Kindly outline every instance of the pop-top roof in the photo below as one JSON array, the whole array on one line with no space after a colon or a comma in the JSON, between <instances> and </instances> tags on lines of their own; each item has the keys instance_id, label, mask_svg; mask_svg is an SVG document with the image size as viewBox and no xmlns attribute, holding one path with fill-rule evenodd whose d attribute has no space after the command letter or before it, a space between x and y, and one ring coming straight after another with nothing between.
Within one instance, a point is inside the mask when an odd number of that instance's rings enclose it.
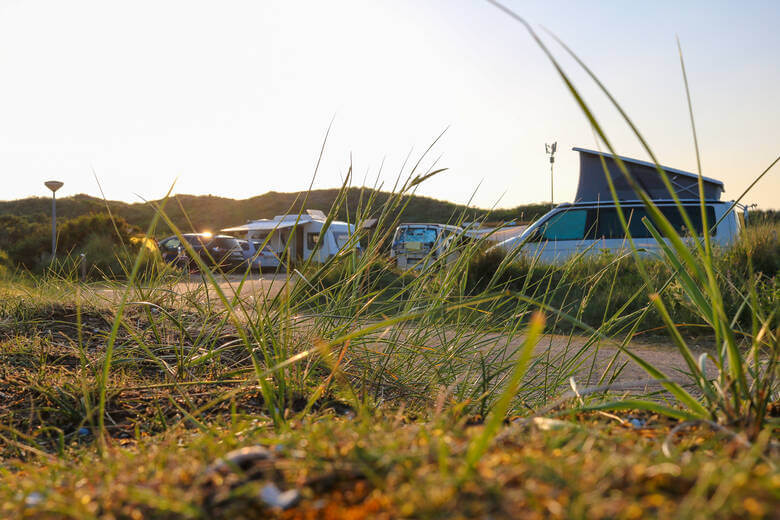
<instances>
[{"instance_id":1,"label":"pop-top roof","mask_svg":"<svg viewBox=\"0 0 780 520\"><path fill-rule=\"evenodd\" d=\"M574 147L573 150L580 153L580 175L575 202L603 201L612 199L601 158L605 159L609 174L620 200L635 200L639 198L621 172L612 154ZM672 199L671 195L662 181L661 177L653 163L617 155L621 159L635 180L648 194L653 199ZM670 167L660 166L668 176L678 198L683 199L699 199L698 175ZM705 200L719 200L725 187L721 181L703 176Z\"/></svg>"}]
</instances>

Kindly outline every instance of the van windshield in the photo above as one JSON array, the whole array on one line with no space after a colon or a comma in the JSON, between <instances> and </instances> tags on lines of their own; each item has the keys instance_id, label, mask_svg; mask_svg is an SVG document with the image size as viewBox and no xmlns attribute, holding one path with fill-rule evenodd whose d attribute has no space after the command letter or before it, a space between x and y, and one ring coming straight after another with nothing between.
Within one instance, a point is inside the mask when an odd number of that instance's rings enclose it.
<instances>
[{"instance_id":1,"label":"van windshield","mask_svg":"<svg viewBox=\"0 0 780 520\"><path fill-rule=\"evenodd\" d=\"M437 235L437 231L435 228L425 227L404 227L399 229L397 240L397 242L411 242L432 243L436 241Z\"/></svg>"}]
</instances>

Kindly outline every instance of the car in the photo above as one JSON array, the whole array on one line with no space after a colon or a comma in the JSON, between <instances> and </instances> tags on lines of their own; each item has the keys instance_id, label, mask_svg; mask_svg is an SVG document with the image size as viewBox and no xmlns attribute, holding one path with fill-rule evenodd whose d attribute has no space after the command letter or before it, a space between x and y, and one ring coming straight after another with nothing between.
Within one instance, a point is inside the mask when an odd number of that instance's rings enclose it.
<instances>
[{"instance_id":1,"label":"car","mask_svg":"<svg viewBox=\"0 0 780 520\"><path fill-rule=\"evenodd\" d=\"M586 202L561 204L543 216L517 237L511 238L493 247L512 253L521 254L537 259L543 263L561 263L578 254L589 255L602 253L621 254L630 252L630 245L619 219L617 205L613 202ZM713 245L727 247L735 241L744 226L732 203L719 201L705 201L706 224L710 230ZM661 256L661 247L652 236L642 220L648 214L641 201L621 201L620 205L624 213L634 243L643 255ZM680 235L691 237L676 202L656 200L655 204ZM682 206L698 235L702 237L704 228L699 200L682 201Z\"/></svg>"},{"instance_id":2,"label":"car","mask_svg":"<svg viewBox=\"0 0 780 520\"><path fill-rule=\"evenodd\" d=\"M264 271L279 270L283 264L277 253L268 245L263 246L263 240L251 240L251 247L247 240L247 245L253 252L251 258L251 267L261 272Z\"/></svg>"},{"instance_id":3,"label":"car","mask_svg":"<svg viewBox=\"0 0 780 520\"><path fill-rule=\"evenodd\" d=\"M182 267L195 268L197 264L190 258L186 247L182 243L181 239L185 240L200 257L207 266L214 267L224 270L233 270L245 265L246 258L243 249L236 238L225 235L213 235L209 233L190 233L179 236L174 235L160 241L159 245L162 256L165 261Z\"/></svg>"}]
</instances>

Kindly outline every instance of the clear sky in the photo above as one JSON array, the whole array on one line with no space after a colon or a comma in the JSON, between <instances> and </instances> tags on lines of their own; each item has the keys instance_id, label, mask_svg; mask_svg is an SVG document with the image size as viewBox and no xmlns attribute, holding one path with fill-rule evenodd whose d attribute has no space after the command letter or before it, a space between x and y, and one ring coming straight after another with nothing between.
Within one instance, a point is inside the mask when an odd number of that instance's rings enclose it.
<instances>
[{"instance_id":1,"label":"clear sky","mask_svg":"<svg viewBox=\"0 0 780 520\"><path fill-rule=\"evenodd\" d=\"M48 194L42 182L53 178L66 182L60 194L86 193L99 196L93 168L109 199L160 198L177 177L175 192L244 198L270 191L296 191L308 188L325 131L333 118L333 126L315 188L338 187L352 157L358 184L373 183L383 162L382 180L390 187L407 155L421 153L445 127L449 129L428 160L450 170L428 181L418 193L464 203L479 186L473 202L484 208L550 200L549 168L543 144L557 139L555 202L573 199L579 168L573 146L596 148L592 130L548 61L524 28L490 5L477 0L233 1L0 1L0 200ZM654 1L505 1L535 27L546 27L568 44L601 78L640 128L663 164L695 172L696 162L675 38L680 37L686 61L701 148L704 174L724 181L727 199L735 198L780 152L780 2ZM639 144L591 82L549 37L544 37L590 103L621 154L647 160ZM776 166L747 199L767 208L780 208L780 167Z\"/></svg>"}]
</instances>

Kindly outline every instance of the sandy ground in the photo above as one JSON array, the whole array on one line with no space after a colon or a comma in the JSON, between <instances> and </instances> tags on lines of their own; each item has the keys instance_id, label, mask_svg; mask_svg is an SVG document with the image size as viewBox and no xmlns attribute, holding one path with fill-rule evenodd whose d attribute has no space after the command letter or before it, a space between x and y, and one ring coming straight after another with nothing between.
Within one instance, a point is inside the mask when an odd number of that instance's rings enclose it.
<instances>
[{"instance_id":1,"label":"sandy ground","mask_svg":"<svg viewBox=\"0 0 780 520\"><path fill-rule=\"evenodd\" d=\"M680 371L687 371L687 367L677 348L668 339L655 337L630 342L627 348L662 371L671 379L682 383L688 380ZM613 360L620 349L616 343L609 341L602 341L588 347L589 354L594 354L578 369L576 379L583 384L593 384L587 378L589 374L597 379L612 362L612 367L623 365L629 358L622 352ZM241 296L244 301L260 300L273 297L284 288L288 279L286 274L263 274L250 275L241 289ZM546 353L553 359L559 356L568 357L585 345L588 340L587 336L575 335L571 336L551 334L543 337L535 349L536 354ZM633 361L629 361L621 370L617 380L623 383L637 383L637 386L650 379L646 372ZM228 297L232 297L239 286L242 275L221 275L219 285ZM181 294L193 291L205 283L199 274L191 274L189 279L174 286L175 291ZM485 349L489 350L493 346L506 344L506 338L496 334L488 333L483 336ZM703 353L712 351L712 347L699 342L693 341L691 346L696 358ZM512 339L506 347L511 356L522 345L523 337L519 335ZM102 289L97 292L107 299L118 296L115 290ZM209 286L210 296L216 298L216 291ZM296 275L292 275L291 282L296 279ZM445 330L445 337L449 335Z\"/></svg>"}]
</instances>

